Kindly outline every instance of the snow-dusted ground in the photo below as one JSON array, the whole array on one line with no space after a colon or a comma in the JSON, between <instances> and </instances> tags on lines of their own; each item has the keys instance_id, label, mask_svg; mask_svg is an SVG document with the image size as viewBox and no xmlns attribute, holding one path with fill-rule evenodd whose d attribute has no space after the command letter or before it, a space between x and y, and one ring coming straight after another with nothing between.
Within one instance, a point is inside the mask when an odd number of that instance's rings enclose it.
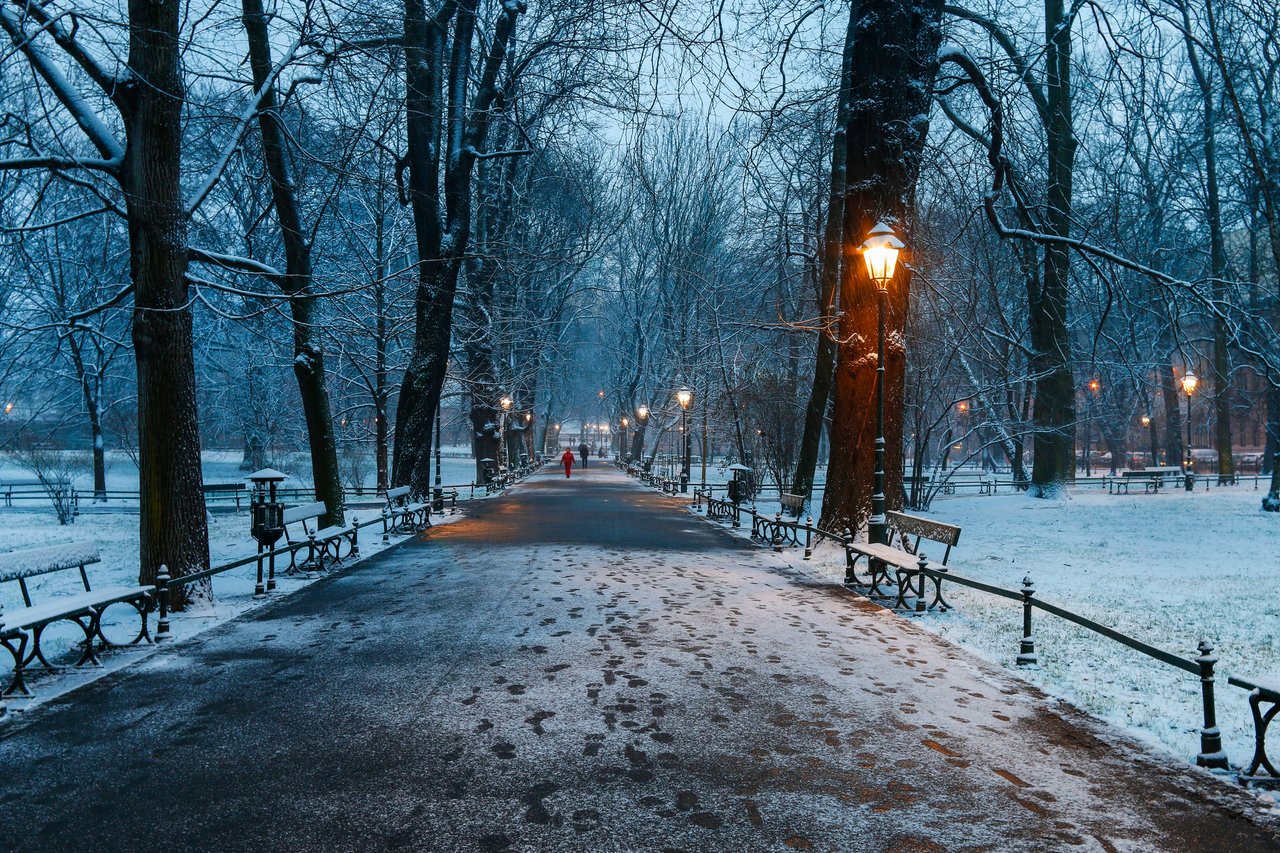
<instances>
[{"instance_id":1,"label":"snow-dusted ground","mask_svg":"<svg viewBox=\"0 0 1280 853\"><path fill-rule=\"evenodd\" d=\"M1060 501L1043 501L1019 495L943 497L936 500L928 517L962 526L962 535L948 565L953 572L1015 590L1030 575L1040 597L1169 652L1193 659L1201 637L1214 644L1218 658L1217 709L1225 747L1234 764L1246 763L1252 755L1252 725L1245 692L1226 683L1228 673L1280 682L1280 517L1259 511L1261 493L1249 485L1191 493L1171 488L1157 495L1110 495L1095 488L1076 490ZM1033 629L1041 667L1018 670L1041 687L1184 757L1198 753L1201 707L1199 679L1037 609ZM945 594L956 610L925 615L919 623L992 661L1013 667L1021 635L1021 609L1018 603L951 584ZM817 552L808 570L834 582L843 577L843 555L831 545ZM925 544L924 553L940 558L942 547ZM777 505L760 502L758 511L773 513Z\"/></svg>"},{"instance_id":2,"label":"snow-dusted ground","mask_svg":"<svg viewBox=\"0 0 1280 853\"><path fill-rule=\"evenodd\" d=\"M47 502L19 502L12 508L0 508L0 552L93 539L100 548L101 562L88 568L90 583L96 588L138 583L138 517L135 509L118 512L93 512L91 503L72 525L61 526ZM208 607L175 615L170 625L175 639L190 636L228 619L262 602L253 598L257 567L251 564L216 575L213 579L214 602ZM57 676L44 675L37 663L29 672L28 683L34 695L31 699L12 698L8 703L13 710L31 707L136 659L136 654L127 652L104 656L104 669L67 669ZM209 516L210 565L224 564L256 552L256 545L249 535L249 515L245 507L238 512L219 512ZM71 569L28 580L34 602L82 591L78 573ZM111 640L124 643L137 633L138 616L129 604L110 606L103 617L104 631ZM205 453L204 478L209 483L242 481L239 454L211 451ZM67 621L48 628L43 645L46 653L67 658L73 645L84 637L80 629ZM108 475L108 489L137 490L137 471L126 457L111 453ZM451 484L470 483L475 473L471 459L444 459L442 480ZM277 560L278 591L272 595L284 595L317 579L318 573L283 574L284 566ZM380 524L360 530L361 557L383 550ZM23 606L18 583L0 583L0 602L7 612ZM8 459L0 457L0 483L35 479ZM0 649L0 688L7 685L12 671L10 654ZM348 510L348 520L368 521L378 513L378 509L356 507ZM77 487L92 490L91 476L81 475L76 482ZM433 524L446 523L463 515L433 517ZM306 485L301 477L284 482L286 487Z\"/></svg>"}]
</instances>

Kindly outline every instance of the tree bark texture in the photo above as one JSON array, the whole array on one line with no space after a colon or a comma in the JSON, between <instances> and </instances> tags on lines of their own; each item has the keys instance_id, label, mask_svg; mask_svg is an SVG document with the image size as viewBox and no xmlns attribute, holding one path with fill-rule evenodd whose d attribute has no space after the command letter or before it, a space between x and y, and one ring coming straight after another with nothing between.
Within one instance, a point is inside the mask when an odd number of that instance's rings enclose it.
<instances>
[{"instance_id":1,"label":"tree bark texture","mask_svg":"<svg viewBox=\"0 0 1280 853\"><path fill-rule=\"evenodd\" d=\"M914 209L914 192L927 131L941 35L942 1L893 0L877 4L854 3L851 13L855 30L846 131L846 189L842 213L844 262L841 271L839 337L835 374L831 451L822 521L825 528L859 530L869 517L874 467L877 324L877 291L855 251L878 220L887 221L901 236L908 233ZM885 489L890 508L901 506L903 465L904 337L910 279L906 253L889 288L886 322Z\"/></svg>"},{"instance_id":2,"label":"tree bark texture","mask_svg":"<svg viewBox=\"0 0 1280 853\"><path fill-rule=\"evenodd\" d=\"M429 494L432 429L445 378L458 280L470 237L472 175L478 153L485 145L493 111L499 108L497 80L519 14L525 9L518 0L503 0L481 67L474 97L468 102L477 0L446 0L434 16L428 17L423 0L405 0L406 116L409 201L413 212L418 256L414 341L397 405L392 478L397 485L410 485L419 496Z\"/></svg>"},{"instance_id":3,"label":"tree bark texture","mask_svg":"<svg viewBox=\"0 0 1280 853\"><path fill-rule=\"evenodd\" d=\"M136 293L132 333L137 369L138 401L140 502L140 583L152 584L162 563L174 578L207 568L209 560L208 534L204 504L192 339L192 318L187 295L187 221L181 191L182 112L184 95L179 59L179 4L129 0L129 80L115 96L125 125L127 144L121 179L127 205L131 271ZM194 599L211 597L208 580L197 584L171 587L171 605L178 610Z\"/></svg>"},{"instance_id":4,"label":"tree bark texture","mask_svg":"<svg viewBox=\"0 0 1280 853\"><path fill-rule=\"evenodd\" d=\"M850 15L844 47L840 88L838 95L838 117L832 150L827 218L825 223L820 264L820 284L818 302L821 329L816 338L815 364L791 493L807 497L811 495L826 412L834 379L836 345L831 326L835 318L835 302L841 275L843 214L847 145L845 125L848 108L855 31L855 16Z\"/></svg>"},{"instance_id":5,"label":"tree bark texture","mask_svg":"<svg viewBox=\"0 0 1280 853\"><path fill-rule=\"evenodd\" d=\"M1031 354L1030 367L1037 378L1033 408L1034 433L1033 446L1032 493L1038 496L1054 496L1075 477L1075 392L1068 322L1069 249L1063 244L1050 242L1043 246L1044 270L1038 291L1029 292ZM1072 212L1074 159L1077 145L1073 129L1070 70L1071 52L1071 27L1065 16L1063 0L1045 0L1046 64L1045 68L1047 168L1044 232L1057 237L1070 237Z\"/></svg>"},{"instance_id":6,"label":"tree bark texture","mask_svg":"<svg viewBox=\"0 0 1280 853\"><path fill-rule=\"evenodd\" d=\"M322 525L342 525L344 521L343 497L322 346L315 338L315 303L311 293L313 271L310 239L302 225L295 180L288 163L286 133L279 110L274 84L269 84L273 67L267 21L261 0L242 0L243 21L249 47L249 56L255 90L267 88L261 98L258 119L273 205L280 227L286 263L285 274L276 284L290 297L294 344L293 369L298 386L306 425L316 499L326 504L327 513L319 520Z\"/></svg>"}]
</instances>

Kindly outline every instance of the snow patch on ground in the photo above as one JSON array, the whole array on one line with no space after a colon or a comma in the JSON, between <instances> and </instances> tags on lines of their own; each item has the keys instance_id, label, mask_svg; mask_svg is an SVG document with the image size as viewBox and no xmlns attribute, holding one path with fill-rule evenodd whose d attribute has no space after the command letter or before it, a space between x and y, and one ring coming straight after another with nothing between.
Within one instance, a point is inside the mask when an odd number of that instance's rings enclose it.
<instances>
[{"instance_id":1,"label":"snow patch on ground","mask_svg":"<svg viewBox=\"0 0 1280 853\"><path fill-rule=\"evenodd\" d=\"M1191 493L1170 489L1159 494L1110 495L1097 490L1073 490L1057 500L1039 500L1020 495L947 497L936 500L928 517L963 527L960 543L952 552L949 568L958 574L1017 590L1029 575L1041 598L1184 658L1195 658L1198 640L1209 639L1218 655L1217 712L1226 751L1235 766L1249 761L1253 750L1253 727L1245 692L1226 683L1227 674L1280 681L1280 529L1275 516L1258 511L1260 492L1245 485ZM1141 739L1189 759L1198 752L1202 708L1199 679L1037 609L1033 618L1039 669L1015 668L1021 676L1088 712L1125 728ZM930 614L914 622L1012 670L1021 635L1021 608L1017 603L951 584L945 594L955 611ZM838 545L822 544L808 563L795 548L785 554L789 564L826 581L841 582L845 559ZM924 553L941 556L942 547L925 544ZM772 515L777 507L760 503L757 510Z\"/></svg>"}]
</instances>

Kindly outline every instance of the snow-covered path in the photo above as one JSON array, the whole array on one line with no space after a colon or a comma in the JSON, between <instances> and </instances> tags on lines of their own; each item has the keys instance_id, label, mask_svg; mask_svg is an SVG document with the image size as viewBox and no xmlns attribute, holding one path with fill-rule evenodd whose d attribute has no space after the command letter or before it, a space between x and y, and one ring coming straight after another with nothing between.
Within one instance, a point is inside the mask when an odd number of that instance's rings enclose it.
<instances>
[{"instance_id":1,"label":"snow-covered path","mask_svg":"<svg viewBox=\"0 0 1280 853\"><path fill-rule=\"evenodd\" d=\"M800 577L767 553L735 540L599 463L571 480L547 473L476 509L476 515L384 553L0 727L0 849L219 850L1058 850L1265 850L1280 844L1274 825L1253 798L1167 756L1157 755L997 669L845 591Z\"/></svg>"}]
</instances>

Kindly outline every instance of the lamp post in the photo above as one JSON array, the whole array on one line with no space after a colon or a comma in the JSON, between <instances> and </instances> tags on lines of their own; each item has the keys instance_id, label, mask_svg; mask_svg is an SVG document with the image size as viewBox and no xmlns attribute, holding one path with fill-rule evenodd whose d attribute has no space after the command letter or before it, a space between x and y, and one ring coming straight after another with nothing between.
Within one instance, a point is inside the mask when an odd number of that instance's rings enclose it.
<instances>
[{"instance_id":1,"label":"lamp post","mask_svg":"<svg viewBox=\"0 0 1280 853\"><path fill-rule=\"evenodd\" d=\"M868 528L870 542L877 544L888 544L885 488L885 452L886 444L884 428L885 364L885 319L888 296L888 285L894 275L898 254L905 244L897 238L889 226L882 222L874 227L861 247L868 274L877 287L878 301L878 336L877 343L875 464L871 513Z\"/></svg>"},{"instance_id":2,"label":"lamp post","mask_svg":"<svg viewBox=\"0 0 1280 853\"><path fill-rule=\"evenodd\" d=\"M636 410L639 427L642 433L641 437L643 438L643 432L650 414L650 410L647 405L641 404ZM643 470L647 472L651 464L643 459L643 440L640 450L641 463Z\"/></svg>"},{"instance_id":3,"label":"lamp post","mask_svg":"<svg viewBox=\"0 0 1280 853\"><path fill-rule=\"evenodd\" d=\"M683 445L682 451L683 459L680 488L682 493L687 493L691 469L691 443L687 425L687 413L693 398L693 393L688 387L683 386L676 392L676 399L681 408L681 430Z\"/></svg>"},{"instance_id":4,"label":"lamp post","mask_svg":"<svg viewBox=\"0 0 1280 853\"><path fill-rule=\"evenodd\" d=\"M1149 436L1151 465L1155 466L1159 465L1155 432L1152 417L1148 414L1144 414L1141 418L1142 426L1147 429Z\"/></svg>"},{"instance_id":5,"label":"lamp post","mask_svg":"<svg viewBox=\"0 0 1280 853\"><path fill-rule=\"evenodd\" d=\"M629 424L629 420L626 416L622 416L620 420L621 428L620 435L618 456L620 461L627 461L625 457L629 456L626 450L627 435Z\"/></svg>"},{"instance_id":6,"label":"lamp post","mask_svg":"<svg viewBox=\"0 0 1280 853\"><path fill-rule=\"evenodd\" d=\"M1095 411L1095 403L1100 387L1100 382L1096 378L1090 380L1087 387L1090 392L1087 405L1084 455L1085 459L1085 477L1091 476L1091 452L1093 423Z\"/></svg>"},{"instance_id":7,"label":"lamp post","mask_svg":"<svg viewBox=\"0 0 1280 853\"><path fill-rule=\"evenodd\" d=\"M1192 470L1193 461L1191 445L1192 437L1191 419L1192 397L1198 384L1198 379L1192 370L1188 369L1183 376L1181 383L1187 399L1186 432L1186 442L1184 476L1184 486L1187 491L1194 491L1194 474Z\"/></svg>"},{"instance_id":8,"label":"lamp post","mask_svg":"<svg viewBox=\"0 0 1280 853\"><path fill-rule=\"evenodd\" d=\"M500 401L501 412L500 414L499 437L500 441L499 456L499 468L507 466L509 462L505 439L505 427L506 417L513 405L512 399L508 396L503 396Z\"/></svg>"}]
</instances>

